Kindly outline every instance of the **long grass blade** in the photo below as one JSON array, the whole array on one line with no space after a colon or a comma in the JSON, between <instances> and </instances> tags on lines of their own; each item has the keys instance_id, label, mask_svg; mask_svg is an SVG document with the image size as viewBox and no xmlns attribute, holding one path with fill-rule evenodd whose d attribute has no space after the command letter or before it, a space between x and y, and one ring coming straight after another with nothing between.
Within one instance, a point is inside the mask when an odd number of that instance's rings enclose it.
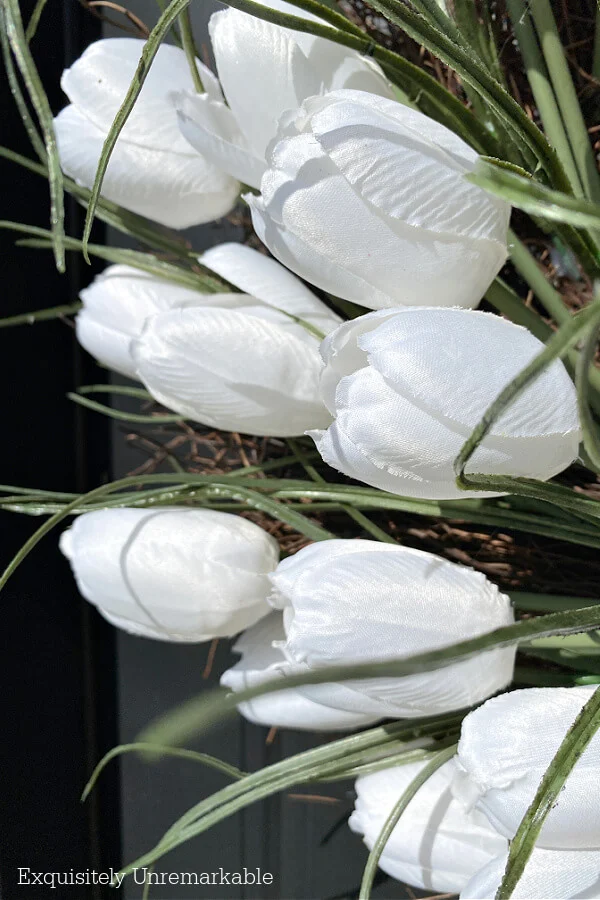
<instances>
[{"instance_id":1,"label":"long grass blade","mask_svg":"<svg viewBox=\"0 0 600 900\"><path fill-rule=\"evenodd\" d=\"M51 109L26 39L18 0L3 0L3 5L8 39L34 108L43 134L48 167L48 179L51 202L50 218L53 249L58 272L65 272L63 178L60 165Z\"/></svg>"},{"instance_id":2,"label":"long grass blade","mask_svg":"<svg viewBox=\"0 0 600 900\"><path fill-rule=\"evenodd\" d=\"M163 260L151 254L123 248L92 244L87 247L91 254L112 263L128 265L146 272L154 276L205 294L223 292L222 281L202 271L195 271ZM18 245L46 250L49 246L49 232L44 229L16 222L0 220L0 228L11 230L22 234L33 235L33 239L19 240ZM82 247L82 240L66 236L63 243L67 250L80 251Z\"/></svg>"}]
</instances>

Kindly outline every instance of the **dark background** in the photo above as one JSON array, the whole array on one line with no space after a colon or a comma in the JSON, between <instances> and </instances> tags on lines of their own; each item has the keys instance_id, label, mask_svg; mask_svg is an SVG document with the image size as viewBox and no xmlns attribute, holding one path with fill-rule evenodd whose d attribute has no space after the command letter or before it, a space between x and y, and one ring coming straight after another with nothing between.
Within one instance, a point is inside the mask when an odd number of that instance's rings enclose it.
<instances>
[{"instance_id":1,"label":"dark background","mask_svg":"<svg viewBox=\"0 0 600 900\"><path fill-rule=\"evenodd\" d=\"M119 813L116 770L110 772L91 802L82 807L78 798L91 764L117 740L114 632L79 596L57 549L56 533L44 540L9 583L2 595L2 732L0 766L0 888L3 898L50 896L48 888L15 889L17 866L29 866L33 871L106 867L120 857ZM71 329L61 321L0 331L0 382L4 414L4 437L0 444L2 481L9 484L73 491L85 490L107 478L109 463L108 427L101 417L89 416L69 402L64 394L80 381L88 382L99 376L94 362L77 348ZM78 257L69 253L67 275L57 275L50 253L14 248L14 234L1 229L2 316L76 301L79 288L89 276ZM85 44L100 36L100 24L77 3L52 3L32 46L54 110L64 105L58 81L66 60L77 56ZM0 217L45 226L48 220L48 189L43 179L3 160ZM4 512L0 516L0 542L3 568L42 520ZM4 77L0 79L2 144L31 157L32 153ZM70 229L81 231L80 209L67 200ZM35 5L27 0L21 4L25 23Z\"/></svg>"}]
</instances>

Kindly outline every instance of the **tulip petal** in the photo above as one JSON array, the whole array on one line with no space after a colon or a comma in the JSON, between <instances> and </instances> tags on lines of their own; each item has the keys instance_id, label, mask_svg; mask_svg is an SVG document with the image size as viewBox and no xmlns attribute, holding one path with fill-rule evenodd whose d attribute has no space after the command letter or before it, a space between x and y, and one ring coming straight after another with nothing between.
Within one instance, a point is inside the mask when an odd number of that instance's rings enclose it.
<instances>
[{"instance_id":1,"label":"tulip petal","mask_svg":"<svg viewBox=\"0 0 600 900\"><path fill-rule=\"evenodd\" d=\"M263 228L265 242L271 251L288 264L281 251L281 243L291 244L290 235L294 237L291 268L321 288L372 308L381 308L397 305L476 306L490 280L490 259L493 263L493 275L499 269L506 255L506 248L494 241L476 241L458 235L425 233L389 216L383 218L373 206L367 205L334 165L310 134L296 134L279 140L271 149L268 160L270 166L261 182L262 200L252 204L253 222L258 232L253 210L261 209L275 225L269 229ZM299 241L307 248L304 254L297 246ZM469 279L465 282L464 272L469 271Z\"/></svg>"},{"instance_id":2,"label":"tulip petal","mask_svg":"<svg viewBox=\"0 0 600 900\"><path fill-rule=\"evenodd\" d=\"M325 404L332 414L335 415L335 395L338 384L342 377L349 375L368 365L368 354L358 346L358 337L376 327L379 322L397 313L396 308L378 311L344 322L333 332L325 338L320 347L320 352L325 365L321 378L321 395Z\"/></svg>"},{"instance_id":3,"label":"tulip petal","mask_svg":"<svg viewBox=\"0 0 600 900\"><path fill-rule=\"evenodd\" d=\"M290 31L275 25L232 9L214 13L209 22L209 30L220 81L229 106L252 151L259 158L263 158L267 145L276 133L278 118L285 110L297 108L305 98L319 92L320 83Z\"/></svg>"},{"instance_id":4,"label":"tulip petal","mask_svg":"<svg viewBox=\"0 0 600 900\"><path fill-rule=\"evenodd\" d=\"M374 723L377 719L363 713L350 713L332 708L310 700L294 689L284 689L275 693L253 699L239 705L238 710L250 721L262 725L313 731L342 731L365 727ZM232 649L243 657L221 676L221 684L237 692L249 687L269 681L293 671L280 650L273 646L273 642L281 640L285 637L281 613L272 613L244 632Z\"/></svg>"},{"instance_id":5,"label":"tulip petal","mask_svg":"<svg viewBox=\"0 0 600 900\"><path fill-rule=\"evenodd\" d=\"M581 850L577 851L561 850L547 850L536 847L531 854L524 872L511 895L516 900L540 900L540 898L561 898L561 900L594 900L600 896L600 850ZM490 862L474 875L460 894L460 900L488 900L495 897L503 876L508 858L508 851Z\"/></svg>"},{"instance_id":6,"label":"tulip petal","mask_svg":"<svg viewBox=\"0 0 600 900\"><path fill-rule=\"evenodd\" d=\"M506 840L496 833L482 815L475 811L467 812L451 795L450 784L454 771L454 763L451 759L427 780L407 807L387 842L379 863L380 868L397 880L425 890L453 893L462 890L470 877L506 848ZM427 760L398 766L360 777L356 783L357 800L348 824L352 830L363 835L368 849L372 848L396 802L427 763Z\"/></svg>"},{"instance_id":7,"label":"tulip petal","mask_svg":"<svg viewBox=\"0 0 600 900\"><path fill-rule=\"evenodd\" d=\"M308 321L327 333L341 324L341 319L329 309L296 277L277 262L245 245L237 243L226 243L214 247L205 252L201 258L203 264L246 293L257 298L268 305Z\"/></svg>"},{"instance_id":8,"label":"tulip petal","mask_svg":"<svg viewBox=\"0 0 600 900\"><path fill-rule=\"evenodd\" d=\"M294 39L300 43L312 69L319 73L326 92L330 93L341 89L351 89L392 99L394 98L393 88L377 63L373 60L350 49L322 38L307 35L303 38L311 38L310 43L303 43L298 32L294 32Z\"/></svg>"},{"instance_id":9,"label":"tulip petal","mask_svg":"<svg viewBox=\"0 0 600 900\"><path fill-rule=\"evenodd\" d=\"M286 600L284 620L287 638L282 651L292 664L316 667L396 658L445 646L514 622L509 599L481 574L420 551L391 546L383 548L375 541L330 541L305 559L302 553L281 563L270 579ZM473 705L509 683L513 675L514 649L494 651L445 667L443 677L436 671L401 678L355 679L343 686L355 693L354 701L364 694L379 705L380 715L411 716L441 712ZM303 695L319 699L324 689L307 685L300 688ZM345 699L336 694L335 704L346 709Z\"/></svg>"},{"instance_id":10,"label":"tulip petal","mask_svg":"<svg viewBox=\"0 0 600 900\"><path fill-rule=\"evenodd\" d=\"M82 116L103 133L107 133L126 94L135 73L145 42L134 38L111 38L93 42L70 68L64 71L61 81L62 88ZM195 90L184 51L176 47L163 43L159 48L133 109L121 133L121 139L152 149L187 153L190 149L179 133L174 107L169 98L169 91L181 89ZM222 100L222 96L216 77L197 59L204 87L211 99Z\"/></svg>"},{"instance_id":11,"label":"tulip petal","mask_svg":"<svg viewBox=\"0 0 600 900\"><path fill-rule=\"evenodd\" d=\"M429 138L429 119L393 101L380 100L367 105L361 92L344 91L329 94L325 100L308 101L304 107L311 112L311 132L327 155L360 196L384 215L423 231L500 242L505 251L510 206L465 179L464 175L473 170L478 156L464 143L460 160L446 150L447 132L443 144Z\"/></svg>"},{"instance_id":12,"label":"tulip petal","mask_svg":"<svg viewBox=\"0 0 600 900\"><path fill-rule=\"evenodd\" d=\"M238 308L250 300L243 295L235 294L204 294L155 277L138 269L124 265L113 265L108 268L79 294L84 306L75 319L78 342L99 361L110 369L135 380L136 368L130 353L131 338L139 337L147 317L169 309L193 306L226 306L230 308Z\"/></svg>"},{"instance_id":13,"label":"tulip petal","mask_svg":"<svg viewBox=\"0 0 600 900\"><path fill-rule=\"evenodd\" d=\"M206 94L201 95L187 91L177 93L173 98L177 108L179 129L188 143L214 165L246 185L258 188L266 166L264 158L256 156L247 146L231 110L222 101L214 101Z\"/></svg>"},{"instance_id":14,"label":"tulip petal","mask_svg":"<svg viewBox=\"0 0 600 900\"><path fill-rule=\"evenodd\" d=\"M464 719L458 750L458 761L462 771L454 786L455 794L481 809L499 832L512 839L535 794L542 778L573 721L595 689L596 685L589 687L557 688L537 688L515 691L490 700ZM545 818L536 846L559 850L600 848L600 811L592 785L596 784L600 760L600 734L596 733L571 771L559 798Z\"/></svg>"},{"instance_id":15,"label":"tulip petal","mask_svg":"<svg viewBox=\"0 0 600 900\"><path fill-rule=\"evenodd\" d=\"M250 209L254 229L259 238L282 264L292 271L335 296L340 296L371 308L384 308L394 304L393 298L371 286L366 280L343 268L325 256L321 250L300 238L296 234L281 223L274 223L264 203L263 197L243 196Z\"/></svg>"},{"instance_id":16,"label":"tulip petal","mask_svg":"<svg viewBox=\"0 0 600 900\"><path fill-rule=\"evenodd\" d=\"M464 498L464 493L456 486L453 463L468 435L453 429L445 421L441 421L394 391L374 368L366 368L339 381L336 392L335 405L336 414L335 435L340 443L343 435L359 454L355 461L357 473L346 472L370 484L371 469L364 467L362 460L366 458L377 470L384 470L391 478L385 478L385 482L394 484L393 492L406 496L427 497L431 499L453 499ZM480 445L469 464L469 471L503 473L514 463L509 454L500 448L494 450Z\"/></svg>"},{"instance_id":17,"label":"tulip petal","mask_svg":"<svg viewBox=\"0 0 600 900\"><path fill-rule=\"evenodd\" d=\"M167 226L179 229L212 221L225 215L235 206L239 186L237 182L217 170L191 150L185 154L144 148L120 138L112 154L103 183L102 196L123 207ZM61 163L64 172L86 188L93 187L97 168L106 135L84 117L72 104L63 110L54 121Z\"/></svg>"},{"instance_id":18,"label":"tulip petal","mask_svg":"<svg viewBox=\"0 0 600 900\"><path fill-rule=\"evenodd\" d=\"M176 310L158 315L149 320L140 339L132 343L132 352L142 381L157 400L185 416L221 429L286 437L301 434L309 425L331 420L319 397L318 388L320 365L317 342L304 329L267 307L261 310L256 307L252 313L212 309Z\"/></svg>"},{"instance_id":19,"label":"tulip petal","mask_svg":"<svg viewBox=\"0 0 600 900\"><path fill-rule=\"evenodd\" d=\"M370 364L402 395L413 398L447 423L454 422L472 431L496 395L543 349L543 344L526 329L493 314L438 308L406 310L357 338L359 345L368 355ZM538 378L523 391L492 427L492 435L509 435L514 438L579 432L574 386L561 361L555 361L542 372Z\"/></svg>"}]
</instances>

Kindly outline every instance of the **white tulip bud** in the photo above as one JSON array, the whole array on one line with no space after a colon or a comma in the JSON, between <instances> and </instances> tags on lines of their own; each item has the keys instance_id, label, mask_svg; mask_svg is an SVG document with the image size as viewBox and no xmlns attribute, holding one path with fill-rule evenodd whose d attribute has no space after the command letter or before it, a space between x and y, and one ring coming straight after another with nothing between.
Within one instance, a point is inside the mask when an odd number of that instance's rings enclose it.
<instances>
[{"instance_id":1,"label":"white tulip bud","mask_svg":"<svg viewBox=\"0 0 600 900\"><path fill-rule=\"evenodd\" d=\"M456 893L462 890L473 875L506 848L508 842L494 830L483 815L476 811L467 812L451 793L450 786L455 770L454 761L450 760L438 769L420 788L403 813L386 844L379 863L380 868L395 879L421 889L447 893ZM426 764L425 760L396 766L359 777L356 782L357 800L348 824L353 831L361 834L368 848L372 849L395 805Z\"/></svg>"},{"instance_id":2,"label":"white tulip bud","mask_svg":"<svg viewBox=\"0 0 600 900\"><path fill-rule=\"evenodd\" d=\"M325 704L325 697L319 703L303 695L299 690L290 688L254 698L238 705L238 709L245 718L258 725L312 731L345 731L368 726L377 722L377 717L336 709ZM236 692L270 681L275 680L293 672L293 667L274 643L282 641L285 637L281 612L273 612L242 634L233 647L234 651L241 654L241 659L221 676L221 684Z\"/></svg>"},{"instance_id":3,"label":"white tulip bud","mask_svg":"<svg viewBox=\"0 0 600 900\"><path fill-rule=\"evenodd\" d=\"M239 304L238 295L224 294L205 294L153 276L133 267L122 265L115 265L107 268L86 288L79 293L84 306L76 318L76 334L81 345L99 361L110 369L135 380L137 375L130 349L131 340L140 335L147 318L169 309L213 305L226 306Z\"/></svg>"},{"instance_id":4,"label":"white tulip bud","mask_svg":"<svg viewBox=\"0 0 600 900\"><path fill-rule=\"evenodd\" d=\"M339 88L353 88L393 98L392 89L377 64L354 51L319 37L289 30L231 8L214 14L209 21L209 30L219 78L227 103L206 94L200 95L190 90L177 93L174 98L178 110L181 133L197 151L216 165L248 186L259 188L266 165L265 155L269 142L275 137L279 118L287 109L296 109L307 97ZM287 4L271 2L267 5L318 22L316 17Z\"/></svg>"},{"instance_id":5,"label":"white tulip bud","mask_svg":"<svg viewBox=\"0 0 600 900\"><path fill-rule=\"evenodd\" d=\"M246 246L228 243L213 248L201 257L201 263L247 294L205 293L179 285L126 265L111 265L79 294L84 306L75 319L78 341L101 363L111 369L135 380L137 376L136 366L131 355L131 340L140 337L146 320L153 315L173 309L196 307L212 307L235 310L264 304L281 309L308 322L325 334L341 323L340 318L332 312L298 279L277 262Z\"/></svg>"},{"instance_id":6,"label":"white tulip bud","mask_svg":"<svg viewBox=\"0 0 600 900\"><path fill-rule=\"evenodd\" d=\"M159 48L134 107L118 139L107 168L102 187L103 196L125 208L167 226L178 228L209 222L227 214L235 205L239 189L239 183L222 172L193 150L179 132L176 112L169 95L174 89L193 90L194 86L184 51L163 43ZM81 185L92 188L104 141L134 76L145 42L135 38L109 38L92 43L77 61L62 74L61 86L71 102L54 120L60 160L63 171ZM196 60L207 96L217 103L223 100L217 80L200 61Z\"/></svg>"},{"instance_id":7,"label":"white tulip bud","mask_svg":"<svg viewBox=\"0 0 600 900\"><path fill-rule=\"evenodd\" d=\"M535 847L526 865L525 870L511 895L514 900L540 900L544 898L558 898L564 900L596 900L600 895L600 850L548 850ZM472 877L460 895L460 900L490 900L495 897L505 871L508 858L508 850L491 861Z\"/></svg>"},{"instance_id":8,"label":"white tulip bud","mask_svg":"<svg viewBox=\"0 0 600 900\"><path fill-rule=\"evenodd\" d=\"M440 648L512 623L514 619L509 600L484 575L422 551L365 540L332 540L310 545L279 564L271 578L275 591L269 602L283 610L286 639L280 650L297 669L308 671L340 664L353 664L396 659ZM514 649L493 650L439 670L402 677L355 680L332 684L299 686L305 696L339 709L390 718L429 716L473 705L507 685L513 676Z\"/></svg>"},{"instance_id":9,"label":"white tulip bud","mask_svg":"<svg viewBox=\"0 0 600 900\"><path fill-rule=\"evenodd\" d=\"M591 686L567 688L536 688L514 691L492 699L464 718L458 750L459 773L454 786L455 795L484 812L497 831L512 839L534 797L545 772L575 719L596 688ZM600 849L600 808L595 800L600 760L600 734L596 734L574 766L557 801L547 815L537 841L539 847L553 849Z\"/></svg>"},{"instance_id":10,"label":"white tulip bud","mask_svg":"<svg viewBox=\"0 0 600 900\"><path fill-rule=\"evenodd\" d=\"M412 308L374 312L343 324L324 341L321 350L326 365L322 379L322 396L335 421L327 431L311 432L323 459L335 469L377 488L400 495L432 499L456 499L470 496L456 486L454 461L468 437L502 389L543 349L543 344L527 330L493 314L458 309ZM546 480L564 469L577 457L580 434L575 387L559 359L546 368L502 413L467 464L466 472L522 476ZM494 496L493 492L479 492L478 496Z\"/></svg>"},{"instance_id":11,"label":"white tulip bud","mask_svg":"<svg viewBox=\"0 0 600 900\"><path fill-rule=\"evenodd\" d=\"M287 316L242 295L237 295L240 299L238 309L197 308L172 310L149 318L140 338L132 342L131 349L138 376L156 400L185 417L222 430L283 437L299 435L309 428L330 422L331 418L320 397L319 382L321 367L318 338Z\"/></svg>"},{"instance_id":12,"label":"white tulip bud","mask_svg":"<svg viewBox=\"0 0 600 900\"><path fill-rule=\"evenodd\" d=\"M81 594L112 624L135 635L176 642L197 642L234 634L254 623L270 611L266 600L270 587L268 575L276 566L279 554L276 541L255 524L238 516L212 510L166 507L158 509L116 508L86 513L78 517L70 528L60 536L60 549L69 560Z\"/></svg>"},{"instance_id":13,"label":"white tulip bud","mask_svg":"<svg viewBox=\"0 0 600 900\"><path fill-rule=\"evenodd\" d=\"M324 290L373 309L397 306L476 306L506 259L510 205L468 182L464 176L474 170L478 155L451 131L421 113L392 100L353 90L338 90L306 100L300 109L282 117L277 137L267 151L268 168L261 181L261 197L248 197L255 231L276 257L293 271Z\"/></svg>"}]
</instances>

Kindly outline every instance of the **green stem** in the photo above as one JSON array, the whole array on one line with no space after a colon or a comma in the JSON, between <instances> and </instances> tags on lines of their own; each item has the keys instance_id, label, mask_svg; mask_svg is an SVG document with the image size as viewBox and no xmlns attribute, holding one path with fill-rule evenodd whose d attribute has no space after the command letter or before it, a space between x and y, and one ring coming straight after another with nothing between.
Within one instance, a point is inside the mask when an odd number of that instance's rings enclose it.
<instances>
[{"instance_id":1,"label":"green stem","mask_svg":"<svg viewBox=\"0 0 600 900\"><path fill-rule=\"evenodd\" d=\"M547 612L578 608L587 605L600 601L587 598L542 594L537 594L526 592L519 592L509 591L510 596L516 608L528 611Z\"/></svg>"},{"instance_id":2,"label":"green stem","mask_svg":"<svg viewBox=\"0 0 600 900\"><path fill-rule=\"evenodd\" d=\"M596 655L600 654L600 640L598 632L588 632L586 633L573 635L542 638L533 640L523 645L523 649L545 650L556 649L575 655Z\"/></svg>"},{"instance_id":3,"label":"green stem","mask_svg":"<svg viewBox=\"0 0 600 900\"><path fill-rule=\"evenodd\" d=\"M189 67L195 89L197 93L204 93L204 89L197 63L197 52L193 36L193 32L190 18L189 7L186 7L179 18L182 42L183 47Z\"/></svg>"},{"instance_id":4,"label":"green stem","mask_svg":"<svg viewBox=\"0 0 600 900\"><path fill-rule=\"evenodd\" d=\"M146 415L127 412L110 407L76 393L68 392L66 397L81 406L104 415L115 420L141 424L160 425L174 423L182 423L186 418L178 414L166 414Z\"/></svg>"},{"instance_id":5,"label":"green stem","mask_svg":"<svg viewBox=\"0 0 600 900\"><path fill-rule=\"evenodd\" d=\"M64 185L50 105L26 39L18 0L4 0L4 10L6 29L10 45L38 118L44 139L45 151L48 164L48 180L51 204L50 215L51 236L56 268L61 273L65 271L64 232Z\"/></svg>"},{"instance_id":6,"label":"green stem","mask_svg":"<svg viewBox=\"0 0 600 900\"><path fill-rule=\"evenodd\" d=\"M571 314L565 305L561 296L548 281L537 262L526 246L519 239L512 230L508 231L508 240L511 259L516 269L528 284L547 312L560 326L571 318Z\"/></svg>"},{"instance_id":7,"label":"green stem","mask_svg":"<svg viewBox=\"0 0 600 900\"><path fill-rule=\"evenodd\" d=\"M388 543L397 544L395 539L372 522L363 513L351 506L342 503L341 509L345 512L361 527L377 540ZM325 480L314 467L307 461L301 448L294 440L288 440L288 444L311 479L318 484L326 484Z\"/></svg>"},{"instance_id":8,"label":"green stem","mask_svg":"<svg viewBox=\"0 0 600 900\"><path fill-rule=\"evenodd\" d=\"M453 68L461 78L475 90L503 122L534 156L544 170L551 185L559 189L569 191L570 185L561 163L554 150L538 127L532 122L514 99L490 74L474 55L453 43L449 37L435 29L406 4L398 0L372 0L371 6L388 17L392 22L400 27L413 39L422 44L442 61Z\"/></svg>"},{"instance_id":9,"label":"green stem","mask_svg":"<svg viewBox=\"0 0 600 900\"><path fill-rule=\"evenodd\" d=\"M575 196L584 197L584 192L565 128L548 75L546 67L524 0L506 0L525 66L529 83L547 136L555 148L570 181Z\"/></svg>"},{"instance_id":10,"label":"green stem","mask_svg":"<svg viewBox=\"0 0 600 900\"><path fill-rule=\"evenodd\" d=\"M552 330L537 313L530 309L516 293L500 279L496 278L489 287L484 298L499 311L513 322L526 328L541 341L545 342L551 334Z\"/></svg>"},{"instance_id":11,"label":"green stem","mask_svg":"<svg viewBox=\"0 0 600 900\"><path fill-rule=\"evenodd\" d=\"M42 14L48 0L37 0L36 4L28 23L26 31L26 39L28 43L32 40L36 33L39 22Z\"/></svg>"},{"instance_id":12,"label":"green stem","mask_svg":"<svg viewBox=\"0 0 600 900\"><path fill-rule=\"evenodd\" d=\"M220 484L213 483L205 489L212 496L225 497L247 503L251 507L259 510L278 520L285 522L312 540L324 540L334 538L332 533L312 522L303 515L288 508L276 500L262 496L253 490L234 485L229 485L225 482ZM101 486L73 500L49 518L23 545L7 566L0 578L0 590L2 590L12 575L37 544L80 505L83 500L84 504L104 497L125 487L140 484L139 476L129 476L112 483ZM158 480L167 481L172 480L187 481L194 477L184 474L170 473L166 475L159 475ZM142 478L152 481L156 480L157 476L149 476Z\"/></svg>"},{"instance_id":13,"label":"green stem","mask_svg":"<svg viewBox=\"0 0 600 900\"><path fill-rule=\"evenodd\" d=\"M126 867L125 873L148 862L152 862L173 848L204 831L217 821L258 799L294 784L343 776L352 768L366 763L370 755L378 759L386 748L396 749L412 738L438 734L448 728L455 728L463 716L455 715L434 719L418 720L381 726L331 742L326 745L302 752L251 774L194 805L170 827L153 851ZM404 751L412 755L412 750Z\"/></svg>"},{"instance_id":14,"label":"green stem","mask_svg":"<svg viewBox=\"0 0 600 900\"><path fill-rule=\"evenodd\" d=\"M10 327L24 325L31 325L37 322L51 320L74 314L80 310L82 305L79 301L77 303L39 310L4 318L0 318L0 328Z\"/></svg>"},{"instance_id":15,"label":"green stem","mask_svg":"<svg viewBox=\"0 0 600 900\"><path fill-rule=\"evenodd\" d=\"M157 277L202 293L218 293L223 291L222 282L210 273L204 274L204 270L196 271L161 259L153 254L124 248L91 244L87 247L91 254L108 262L132 266ZM35 236L36 237L18 242L19 246L42 248L48 248L48 231L38 227L0 219L0 228ZM76 238L64 237L65 249L78 251L82 249L82 242Z\"/></svg>"},{"instance_id":16,"label":"green stem","mask_svg":"<svg viewBox=\"0 0 600 900\"><path fill-rule=\"evenodd\" d=\"M576 378L578 407L583 436L583 444L590 461L598 472L600 472L600 441L598 431L598 426L592 415L590 407L590 379L600 374L594 363L596 349L600 332L600 323L597 326L591 327L578 361Z\"/></svg>"},{"instance_id":17,"label":"green stem","mask_svg":"<svg viewBox=\"0 0 600 900\"><path fill-rule=\"evenodd\" d=\"M46 152L44 144L39 134L36 126L31 116L17 77L8 40L6 25L6 16L0 6L0 38L3 59L7 75L10 90L30 141L35 152L42 162L46 160Z\"/></svg>"},{"instance_id":18,"label":"green stem","mask_svg":"<svg viewBox=\"0 0 600 900\"><path fill-rule=\"evenodd\" d=\"M562 117L572 149L574 159L585 196L590 200L600 201L600 179L586 126L550 4L548 0L535 0L530 5L531 12Z\"/></svg>"},{"instance_id":19,"label":"green stem","mask_svg":"<svg viewBox=\"0 0 600 900\"><path fill-rule=\"evenodd\" d=\"M157 251L179 258L187 262L196 264L197 253L190 249L184 240L163 226L159 226L142 217L123 208L105 198L101 198L98 203L97 215L102 221ZM46 179L48 175L47 167L7 148L0 146L0 157L8 160ZM86 207L90 196L89 190L76 184L72 179L63 176L65 190L77 199L82 206Z\"/></svg>"},{"instance_id":20,"label":"green stem","mask_svg":"<svg viewBox=\"0 0 600 900\"><path fill-rule=\"evenodd\" d=\"M96 766L85 787L81 797L81 802L85 801L95 786L99 777L107 765L114 759L124 754L134 752L142 755L151 753L154 757L158 753L162 756L190 760L213 768L234 779L241 779L247 774L236 767L210 755L182 748L160 747L139 742L120 745L109 751Z\"/></svg>"}]
</instances>

